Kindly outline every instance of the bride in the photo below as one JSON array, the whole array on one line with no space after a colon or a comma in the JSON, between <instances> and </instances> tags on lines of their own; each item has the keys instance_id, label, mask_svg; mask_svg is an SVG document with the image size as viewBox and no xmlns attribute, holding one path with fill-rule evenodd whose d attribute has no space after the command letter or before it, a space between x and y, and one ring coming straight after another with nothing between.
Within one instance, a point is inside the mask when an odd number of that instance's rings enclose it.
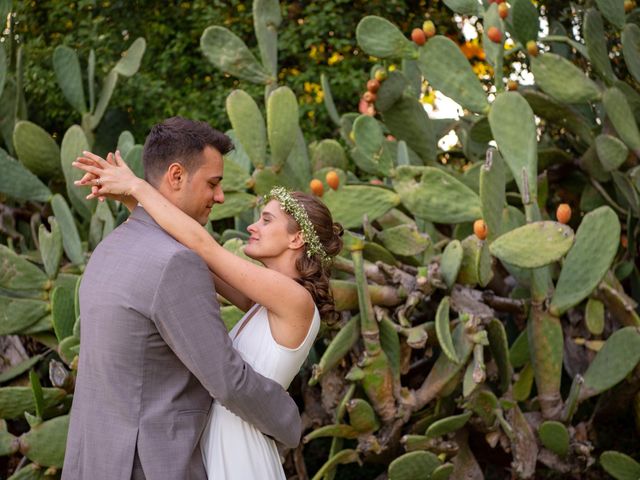
<instances>
[{"instance_id":1,"label":"bride","mask_svg":"<svg viewBox=\"0 0 640 480\"><path fill-rule=\"evenodd\" d=\"M171 203L150 184L136 177L124 162L119 153L109 155L107 161L88 151L72 165L88 173L76 185L93 185L92 192L87 198L110 196L120 198L127 196L126 203L130 211L138 202L164 230L202 257L213 273L217 292L246 313L230 332L234 347L257 372L279 383L286 389L304 362L319 330L320 318L337 317L329 285L329 262L342 248L342 227L333 221L328 208L316 197L300 192L291 192L281 187L273 188L258 220L247 228L250 235L244 254L264 265L259 266L227 251L197 222ZM256 428L214 401L201 442L204 463L209 479L244 480L250 478L281 479L285 477L274 440L264 435Z\"/></svg>"}]
</instances>

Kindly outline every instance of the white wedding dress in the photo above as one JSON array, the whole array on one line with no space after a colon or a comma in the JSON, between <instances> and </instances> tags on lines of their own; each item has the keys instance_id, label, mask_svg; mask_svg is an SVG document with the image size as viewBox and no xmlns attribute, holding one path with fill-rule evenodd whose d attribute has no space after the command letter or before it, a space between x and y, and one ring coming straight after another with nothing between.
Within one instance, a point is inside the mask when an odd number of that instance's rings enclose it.
<instances>
[{"instance_id":1,"label":"white wedding dress","mask_svg":"<svg viewBox=\"0 0 640 480\"><path fill-rule=\"evenodd\" d=\"M209 480L247 480L251 479L278 480L286 478L274 440L266 436L255 427L228 410L218 402L214 401L200 445L207 474ZM320 327L320 317L317 308L314 309L314 317L305 339L298 348L292 349L281 346L274 339L271 333L266 309L257 303L243 317L230 332L234 347L238 350L244 359L256 372L279 383L286 389L298 372L311 349Z\"/></svg>"}]
</instances>

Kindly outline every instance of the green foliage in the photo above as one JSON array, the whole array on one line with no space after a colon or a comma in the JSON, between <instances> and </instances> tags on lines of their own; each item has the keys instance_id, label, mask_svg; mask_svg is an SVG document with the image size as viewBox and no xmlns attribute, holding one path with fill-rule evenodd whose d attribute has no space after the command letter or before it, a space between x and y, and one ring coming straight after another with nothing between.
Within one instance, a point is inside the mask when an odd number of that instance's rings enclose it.
<instances>
[{"instance_id":1,"label":"green foliage","mask_svg":"<svg viewBox=\"0 0 640 480\"><path fill-rule=\"evenodd\" d=\"M637 268L639 194L640 96L637 91L637 13L621 16L621 2L574 2L570 8L557 2L513 1L507 19L499 18L497 5L459 0L448 0L424 11L399 3L381 5L342 1L284 3L256 0L251 10L241 2L198 2L167 5L135 3L123 18L114 4L75 4L65 12L54 3L16 11L32 23L11 23L23 45L24 59L8 42L0 57L0 86L4 85L0 124L9 154L0 153L5 178L0 181L0 333L21 335L46 353L4 371L3 381L15 381L34 365L33 390L14 385L0 389L0 416L12 422L24 412L30 429L15 437L0 426L0 453L24 456L45 467L61 465L69 399L66 390L51 388L41 369L55 355L75 371L80 347L78 279L92 250L127 214L117 202L87 202L72 182L79 176L70 162L92 143L98 152L118 146L133 169L141 175L141 141L150 125L173 113L211 121L229 133L238 148L225 159L225 204L215 206L210 217L224 247L242 257L244 229L255 217L258 198L277 184L308 192L312 177L324 184L321 200L348 231L344 236L345 252L333 262L331 290L342 317L337 325L324 325L309 364L291 391L321 423L305 435L304 443L331 437L331 448L314 465L316 480L338 478L358 461L392 478L481 478L474 454L482 440L510 459L509 473L519 478L555 474L598 475L583 430L598 448L611 448L595 432L616 392L637 391L640 273ZM463 106L461 118L437 119L423 108L438 90ZM635 471L636 463L620 452L605 452L600 464L617 479ZM478 44L464 44L448 9L474 16L468 27L478 26ZM386 71L375 101L354 113L367 79ZM408 38L425 16L434 20L438 34L419 47ZM504 79L532 72L535 84L504 93ZM553 212L559 203L570 203L574 216L564 224L558 223ZM242 315L235 307L224 306L223 317L229 327ZM26 122L22 88L32 104L43 105ZM445 151L439 140L453 130L458 142ZM73 392L71 387L54 369L49 381ZM472 221L484 219L489 234L473 233ZM339 177L338 189L330 189L325 176L332 169ZM490 42L487 29L500 28L503 41ZM626 443L611 440L621 451L638 444L635 436ZM548 37L539 27L542 11L551 25ZM537 40L539 56L525 52L529 40ZM506 36L513 38L516 48L502 47ZM631 410L630 401L620 403L619 411ZM147 39L131 42L133 30ZM386 465L372 464L383 453ZM575 24L585 36L573 38ZM32 475L28 466L15 475ZM115 89L119 76L130 77Z\"/></svg>"}]
</instances>

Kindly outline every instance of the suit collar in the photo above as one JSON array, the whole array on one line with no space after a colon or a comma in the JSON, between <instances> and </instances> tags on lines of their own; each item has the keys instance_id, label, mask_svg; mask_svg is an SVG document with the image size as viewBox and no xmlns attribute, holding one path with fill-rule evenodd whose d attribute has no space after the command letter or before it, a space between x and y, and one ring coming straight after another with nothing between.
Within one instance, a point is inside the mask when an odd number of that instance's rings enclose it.
<instances>
[{"instance_id":1,"label":"suit collar","mask_svg":"<svg viewBox=\"0 0 640 480\"><path fill-rule=\"evenodd\" d=\"M161 228L157 223L144 209L139 203L130 214L129 218L140 221L142 222L161 229Z\"/></svg>"}]
</instances>

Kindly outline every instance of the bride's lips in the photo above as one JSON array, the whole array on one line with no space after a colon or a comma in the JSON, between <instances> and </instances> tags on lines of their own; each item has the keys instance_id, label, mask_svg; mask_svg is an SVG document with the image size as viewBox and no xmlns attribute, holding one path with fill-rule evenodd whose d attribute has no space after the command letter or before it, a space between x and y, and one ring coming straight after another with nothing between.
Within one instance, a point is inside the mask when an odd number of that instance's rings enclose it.
<instances>
[{"instance_id":1,"label":"bride's lips","mask_svg":"<svg viewBox=\"0 0 640 480\"><path fill-rule=\"evenodd\" d=\"M248 239L248 243L250 243L258 241L259 240L253 237L251 237Z\"/></svg>"}]
</instances>

